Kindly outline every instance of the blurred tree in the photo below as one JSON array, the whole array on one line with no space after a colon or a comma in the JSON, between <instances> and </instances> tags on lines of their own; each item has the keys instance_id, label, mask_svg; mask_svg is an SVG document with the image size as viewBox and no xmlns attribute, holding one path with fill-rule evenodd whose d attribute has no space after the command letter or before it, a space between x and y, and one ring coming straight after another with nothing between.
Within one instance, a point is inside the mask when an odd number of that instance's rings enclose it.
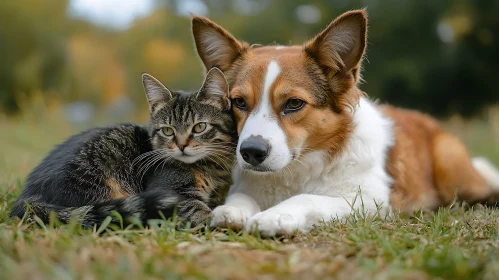
<instances>
[{"instance_id":1,"label":"blurred tree","mask_svg":"<svg viewBox=\"0 0 499 280\"><path fill-rule=\"evenodd\" d=\"M369 62L366 66L365 76L369 93L396 105L423 110L437 116L446 116L456 112L467 117L477 113L486 105L499 101L499 85L493 80L498 77L499 57L497 53L499 42L497 37L499 26L499 18L497 14L499 2L492 0L476 1L462 0L458 1L417 1L392 2L389 15L379 18L382 13L370 10L371 17L370 30ZM399 21L388 24L390 20L398 17Z\"/></svg>"},{"instance_id":2,"label":"blurred tree","mask_svg":"<svg viewBox=\"0 0 499 280\"><path fill-rule=\"evenodd\" d=\"M104 26L96 26L68 15L68 0L20 0L16 1L0 1L0 106L8 112L14 113L19 111L25 96L29 97L35 94L51 95L63 101L85 100L104 105L111 104L124 94L144 105L140 74L144 71L156 76L171 88L196 89L202 81L202 67L193 46L190 30L190 22L187 11L191 9L206 15L227 29L239 39L258 44L301 44L316 34L338 15L350 9L367 7L370 20L369 41L363 74L364 82L360 87L371 96L396 105L424 110L438 116L457 113L467 116L477 113L485 106L499 101L499 84L495 81L499 75L499 16L499 0L431 0L409 1L349 0L284 1L270 0L189 0L156 0L156 11L138 20L127 30L114 30Z\"/></svg>"},{"instance_id":3,"label":"blurred tree","mask_svg":"<svg viewBox=\"0 0 499 280\"><path fill-rule=\"evenodd\" d=\"M141 104L145 104L141 80L141 73L146 72L158 78L168 87L175 89L197 89L203 80L201 64L194 49L190 31L190 22L189 18L178 16L168 9L160 8L146 18L140 19L125 33L119 37L117 43L120 47L120 53L121 59L126 66L127 88L129 93L135 101Z\"/></svg>"},{"instance_id":4,"label":"blurred tree","mask_svg":"<svg viewBox=\"0 0 499 280\"><path fill-rule=\"evenodd\" d=\"M108 105L124 94L126 85L124 71L125 66L122 63L118 55L118 46L106 36L89 32L89 33L74 35L69 38L67 51L70 63L69 68L72 75L71 93L71 97L75 99L92 101L99 104Z\"/></svg>"},{"instance_id":5,"label":"blurred tree","mask_svg":"<svg viewBox=\"0 0 499 280\"><path fill-rule=\"evenodd\" d=\"M66 0L55 0L37 1L22 0L18 1L0 1L0 42L1 46L0 57L0 105L8 112L16 112L19 108L19 104L16 100L16 94L22 92L27 95L41 89L50 92L54 89L63 87L68 81L65 69L66 64L65 49L65 37L69 31L66 20Z\"/></svg>"}]
</instances>

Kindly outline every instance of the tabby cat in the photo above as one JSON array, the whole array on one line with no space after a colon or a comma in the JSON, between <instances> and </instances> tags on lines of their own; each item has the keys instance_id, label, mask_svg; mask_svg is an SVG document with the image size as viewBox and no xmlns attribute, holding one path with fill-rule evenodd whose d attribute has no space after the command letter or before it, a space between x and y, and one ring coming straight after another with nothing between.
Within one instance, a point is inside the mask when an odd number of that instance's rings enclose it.
<instances>
[{"instance_id":1,"label":"tabby cat","mask_svg":"<svg viewBox=\"0 0 499 280\"><path fill-rule=\"evenodd\" d=\"M231 183L230 171L234 159L237 135L228 97L228 84L222 72L214 67L209 72L201 89L191 93L171 91L152 76L143 73L143 83L150 109L150 121L146 127L130 124L121 124L109 127L93 128L73 136L57 147L29 174L25 188L13 207L11 216L23 217L27 211L35 214L45 222L49 220L52 211L61 222L68 222L73 215L87 228L100 224L108 216L113 217L113 222L119 222L113 212L118 212L126 222L134 217L145 223L147 219L162 218L160 213L169 218L177 207L177 214L196 225L201 224L211 217L211 209L221 203Z\"/></svg>"}]
</instances>

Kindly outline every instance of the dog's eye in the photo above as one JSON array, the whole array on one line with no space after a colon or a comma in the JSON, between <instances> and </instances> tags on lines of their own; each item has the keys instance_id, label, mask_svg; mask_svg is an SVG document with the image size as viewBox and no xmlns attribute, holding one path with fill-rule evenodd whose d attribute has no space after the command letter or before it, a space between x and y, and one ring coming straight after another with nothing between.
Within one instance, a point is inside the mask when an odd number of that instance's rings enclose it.
<instances>
[{"instance_id":1,"label":"dog's eye","mask_svg":"<svg viewBox=\"0 0 499 280\"><path fill-rule=\"evenodd\" d=\"M161 132L166 136L172 136L174 133L174 131L172 127L163 127L162 129L161 127Z\"/></svg>"},{"instance_id":2,"label":"dog's eye","mask_svg":"<svg viewBox=\"0 0 499 280\"><path fill-rule=\"evenodd\" d=\"M195 133L199 133L203 132L206 128L207 127L206 122L202 122L197 124L193 127L193 132Z\"/></svg>"},{"instance_id":3,"label":"dog's eye","mask_svg":"<svg viewBox=\"0 0 499 280\"><path fill-rule=\"evenodd\" d=\"M239 97L240 98L234 98L233 101L234 105L238 108L242 110L246 110L247 108L247 106L245 100L243 98Z\"/></svg>"},{"instance_id":4,"label":"dog's eye","mask_svg":"<svg viewBox=\"0 0 499 280\"><path fill-rule=\"evenodd\" d=\"M305 102L299 99L291 99L289 100L288 100L285 106L284 112L287 113L299 110L305 105Z\"/></svg>"}]
</instances>

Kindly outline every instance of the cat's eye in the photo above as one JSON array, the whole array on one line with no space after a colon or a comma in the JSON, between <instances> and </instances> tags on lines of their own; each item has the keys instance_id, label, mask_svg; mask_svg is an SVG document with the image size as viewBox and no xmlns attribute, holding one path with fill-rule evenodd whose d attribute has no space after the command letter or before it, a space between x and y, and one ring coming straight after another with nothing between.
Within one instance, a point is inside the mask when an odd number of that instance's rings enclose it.
<instances>
[{"instance_id":1,"label":"cat's eye","mask_svg":"<svg viewBox=\"0 0 499 280\"><path fill-rule=\"evenodd\" d=\"M207 125L205 122L203 122L196 124L193 128L193 132L196 133L200 133L204 131L206 129Z\"/></svg>"},{"instance_id":2,"label":"cat's eye","mask_svg":"<svg viewBox=\"0 0 499 280\"><path fill-rule=\"evenodd\" d=\"M247 106L245 100L243 98L239 97L238 98L234 98L233 101L234 105L238 108L242 110L247 110Z\"/></svg>"},{"instance_id":3,"label":"cat's eye","mask_svg":"<svg viewBox=\"0 0 499 280\"><path fill-rule=\"evenodd\" d=\"M166 136L172 136L174 133L174 131L172 127L165 127L161 128L162 133Z\"/></svg>"},{"instance_id":4,"label":"cat's eye","mask_svg":"<svg viewBox=\"0 0 499 280\"><path fill-rule=\"evenodd\" d=\"M300 110L301 109L304 107L305 103L304 101L299 99L293 98L294 99L290 99L286 102L284 110L284 113L288 113Z\"/></svg>"}]
</instances>

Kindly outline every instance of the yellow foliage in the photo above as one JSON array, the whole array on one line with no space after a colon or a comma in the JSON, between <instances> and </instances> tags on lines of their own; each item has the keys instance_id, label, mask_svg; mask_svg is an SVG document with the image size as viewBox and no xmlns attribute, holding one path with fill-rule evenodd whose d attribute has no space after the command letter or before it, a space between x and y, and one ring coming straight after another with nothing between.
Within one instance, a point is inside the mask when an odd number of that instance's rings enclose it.
<instances>
[{"instance_id":1,"label":"yellow foliage","mask_svg":"<svg viewBox=\"0 0 499 280\"><path fill-rule=\"evenodd\" d=\"M116 46L95 36L85 35L77 35L70 38L68 45L69 54L71 61L72 70L77 83L82 87L87 89L83 94L87 96L92 93L96 94L95 98L99 100L104 104L108 104L124 93L125 85L125 76L123 71L124 67L117 56L117 50Z\"/></svg>"},{"instance_id":2,"label":"yellow foliage","mask_svg":"<svg viewBox=\"0 0 499 280\"><path fill-rule=\"evenodd\" d=\"M185 55L184 47L180 44L175 42L167 42L166 40L158 39L153 39L146 43L143 52L144 66L146 67L147 71L158 77L165 77L166 81L175 79L175 75L178 71L178 69L181 65Z\"/></svg>"}]
</instances>

